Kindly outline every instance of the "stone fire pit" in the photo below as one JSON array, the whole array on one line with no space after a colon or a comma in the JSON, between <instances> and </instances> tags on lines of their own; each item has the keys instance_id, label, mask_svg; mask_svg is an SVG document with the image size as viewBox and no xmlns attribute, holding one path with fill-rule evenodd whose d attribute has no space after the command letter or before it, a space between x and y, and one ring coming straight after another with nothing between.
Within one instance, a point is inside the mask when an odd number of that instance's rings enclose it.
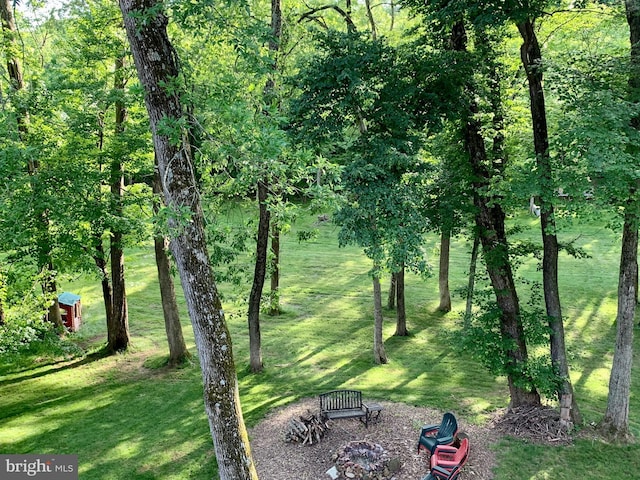
<instances>
[{"instance_id":1,"label":"stone fire pit","mask_svg":"<svg viewBox=\"0 0 640 480\"><path fill-rule=\"evenodd\" d=\"M351 441L335 453L332 458L335 463L338 474L338 478L342 479L381 480L387 480L392 475L389 468L389 464L390 458L386 451L380 445L365 441Z\"/></svg>"}]
</instances>

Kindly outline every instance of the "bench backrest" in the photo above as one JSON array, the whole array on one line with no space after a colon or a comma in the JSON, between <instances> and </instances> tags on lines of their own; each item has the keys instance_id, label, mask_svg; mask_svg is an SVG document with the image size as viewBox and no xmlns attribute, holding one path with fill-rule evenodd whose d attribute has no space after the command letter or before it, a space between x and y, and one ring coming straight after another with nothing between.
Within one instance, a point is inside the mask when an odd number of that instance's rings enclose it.
<instances>
[{"instance_id":1,"label":"bench backrest","mask_svg":"<svg viewBox=\"0 0 640 480\"><path fill-rule=\"evenodd\" d=\"M362 408L361 392L354 390L335 390L320 395L320 407L321 411L327 411L347 409L358 409Z\"/></svg>"}]
</instances>

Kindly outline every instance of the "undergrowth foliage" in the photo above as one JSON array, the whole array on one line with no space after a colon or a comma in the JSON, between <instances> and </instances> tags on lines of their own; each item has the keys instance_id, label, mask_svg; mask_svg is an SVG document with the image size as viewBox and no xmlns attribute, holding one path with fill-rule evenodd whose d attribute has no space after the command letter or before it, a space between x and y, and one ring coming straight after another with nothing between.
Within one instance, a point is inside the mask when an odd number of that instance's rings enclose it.
<instances>
[{"instance_id":1,"label":"undergrowth foliage","mask_svg":"<svg viewBox=\"0 0 640 480\"><path fill-rule=\"evenodd\" d=\"M513 340L503 338L500 328L500 310L495 301L495 297L491 288L478 289L474 294L476 308L469 318L464 319L465 313L461 315L461 327L451 333L451 341L460 349L470 354L495 376L501 376L514 373L513 378L523 379L530 378L534 384L517 385L522 388L535 388L548 398L553 398L561 380L554 371L549 353L549 338L550 332L543 309L541 287L539 283L519 278L519 282L530 288L530 297L520 310L528 352L528 360L524 364L512 365L508 362L508 350L513 347Z\"/></svg>"},{"instance_id":2,"label":"undergrowth foliage","mask_svg":"<svg viewBox=\"0 0 640 480\"><path fill-rule=\"evenodd\" d=\"M28 347L31 343L44 338L47 333L52 330L52 324L47 324L42 319L34 318L27 316L16 316L12 315L7 318L6 324L0 325L0 355L17 352Z\"/></svg>"},{"instance_id":3,"label":"undergrowth foliage","mask_svg":"<svg viewBox=\"0 0 640 480\"><path fill-rule=\"evenodd\" d=\"M80 356L84 354L83 350L69 339L64 337L60 337L53 324L46 320L47 306L44 298L26 298L21 302L10 305L7 312L5 323L0 325L0 354L6 360L13 355L29 357L30 356L46 357L71 356Z\"/></svg>"}]
</instances>

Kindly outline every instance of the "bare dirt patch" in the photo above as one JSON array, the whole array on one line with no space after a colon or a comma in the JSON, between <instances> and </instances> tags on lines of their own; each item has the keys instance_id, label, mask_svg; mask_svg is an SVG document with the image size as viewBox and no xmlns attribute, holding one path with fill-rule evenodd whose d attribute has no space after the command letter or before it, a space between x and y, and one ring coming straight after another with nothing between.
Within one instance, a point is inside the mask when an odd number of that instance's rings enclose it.
<instances>
[{"instance_id":1,"label":"bare dirt patch","mask_svg":"<svg viewBox=\"0 0 640 480\"><path fill-rule=\"evenodd\" d=\"M261 422L249 431L253 456L261 480L327 480L331 478L325 473L335 465L332 456L350 441L366 441L381 445L392 459L398 460L402 468L393 478L397 480L419 480L429 472L428 454L417 452L417 442L421 426L425 424L439 424L444 412L424 407L415 407L406 404L378 401L384 408L379 420L365 428L364 424L356 419L332 421L328 434L317 444L305 445L285 442L285 433L290 418L305 415L309 411L316 412L319 408L317 399L311 398L287 406L272 412ZM495 464L495 456L491 447L496 440L496 431L489 426L482 427L467 424L464 419L456 416L462 432L470 438L470 456L461 476L461 480L493 478L492 470Z\"/></svg>"}]
</instances>

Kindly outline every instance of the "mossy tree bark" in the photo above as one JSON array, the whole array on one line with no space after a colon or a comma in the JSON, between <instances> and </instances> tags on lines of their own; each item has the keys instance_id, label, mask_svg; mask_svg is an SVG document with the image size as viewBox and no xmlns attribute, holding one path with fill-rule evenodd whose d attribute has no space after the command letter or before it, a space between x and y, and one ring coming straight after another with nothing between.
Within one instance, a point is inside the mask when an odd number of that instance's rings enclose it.
<instances>
[{"instance_id":1,"label":"mossy tree bark","mask_svg":"<svg viewBox=\"0 0 640 480\"><path fill-rule=\"evenodd\" d=\"M159 0L119 0L121 10L139 78L145 92L145 100L166 203L169 210L176 213L169 221L171 241L170 246L175 258L192 324L203 377L204 402L214 446L220 480L257 480L257 475L251 455L248 437L241 408L231 340L207 251L202 210L195 178L188 135L182 129L183 112L179 93L165 86L174 86L179 75L176 54L167 34L167 20ZM189 221L181 221L186 213L189 217Z\"/></svg>"}]
</instances>

